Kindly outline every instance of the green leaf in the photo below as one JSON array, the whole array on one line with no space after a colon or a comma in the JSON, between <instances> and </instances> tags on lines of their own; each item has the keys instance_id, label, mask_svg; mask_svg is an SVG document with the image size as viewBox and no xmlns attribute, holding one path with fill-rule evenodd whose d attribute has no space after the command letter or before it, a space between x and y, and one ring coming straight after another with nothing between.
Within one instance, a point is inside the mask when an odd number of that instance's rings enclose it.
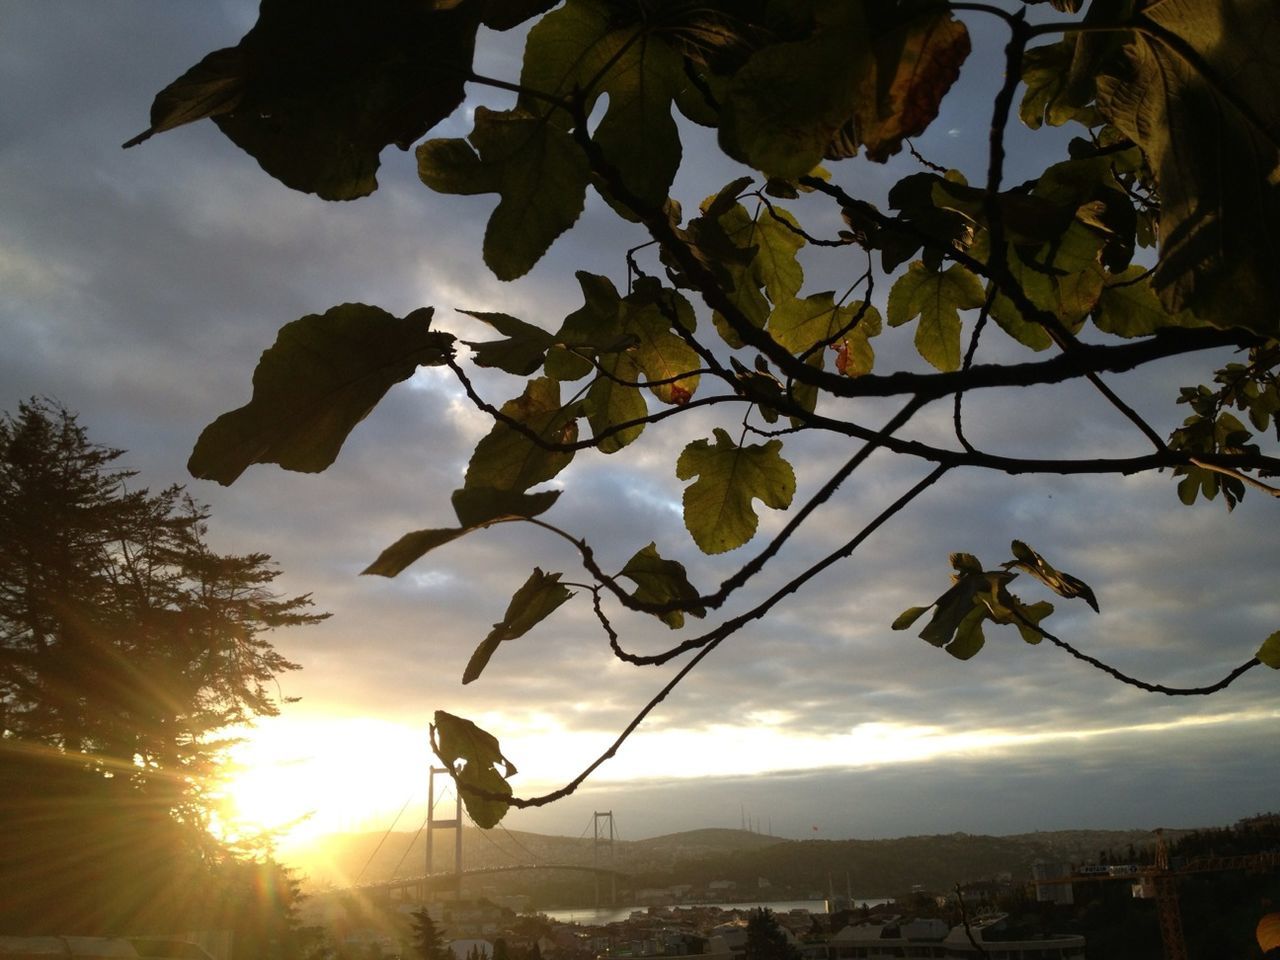
<instances>
[{"instance_id":1,"label":"green leaf","mask_svg":"<svg viewBox=\"0 0 1280 960\"><path fill-rule=\"evenodd\" d=\"M437 750L442 760L454 770L459 762L482 767L504 766L507 778L517 773L515 765L503 755L498 740L473 722L438 709L434 714L432 726Z\"/></svg>"},{"instance_id":2,"label":"green leaf","mask_svg":"<svg viewBox=\"0 0 1280 960\"><path fill-rule=\"evenodd\" d=\"M393 577L428 552L475 530L493 523L533 517L550 508L562 493L557 490L528 494L490 488L464 489L453 491L452 500L460 527L416 531L406 534L385 550L361 573Z\"/></svg>"},{"instance_id":3,"label":"green leaf","mask_svg":"<svg viewBox=\"0 0 1280 960\"><path fill-rule=\"evenodd\" d=\"M907 609L895 619L891 625L891 629L896 630L903 630L908 628L913 624L926 612L931 608L928 606L916 606Z\"/></svg>"},{"instance_id":4,"label":"green leaf","mask_svg":"<svg viewBox=\"0 0 1280 960\"><path fill-rule=\"evenodd\" d=\"M766 291L775 304L792 299L803 283L803 271L795 255L804 242L802 237L785 227L760 207L755 218L740 204L720 205L716 196L703 201L704 216L690 223L690 233L696 247L714 271L723 276L725 293L750 323L763 328L771 310L762 290ZM719 311L713 313L713 322L724 341L736 349L744 344ZM794 217L779 208L775 208L782 219L794 225Z\"/></svg>"},{"instance_id":5,"label":"green leaf","mask_svg":"<svg viewBox=\"0 0 1280 960\"><path fill-rule=\"evenodd\" d=\"M498 770L492 767L476 767L469 764L456 773L458 786L467 812L476 825L483 829L490 829L498 824L505 815L510 805L506 800L479 795L476 791L510 797L513 791L510 785Z\"/></svg>"},{"instance_id":6,"label":"green leaf","mask_svg":"<svg viewBox=\"0 0 1280 960\"><path fill-rule=\"evenodd\" d=\"M951 247L968 248L973 244L975 235L973 220L967 215L936 206L940 184L953 179L963 183L963 177L950 170L945 178L932 173L911 174L901 179L890 189L888 198L891 208L902 212L895 222L882 226L873 219L851 209L844 211L844 218L854 232L867 235L881 251L882 266L887 274L893 272L921 248L923 239L930 239L929 248L936 250ZM926 257L937 257L926 248ZM936 269L938 265L931 260L928 265Z\"/></svg>"},{"instance_id":7,"label":"green leaf","mask_svg":"<svg viewBox=\"0 0 1280 960\"><path fill-rule=\"evenodd\" d=\"M680 163L682 149L672 112L672 100L687 85L682 58L666 43L660 29L650 29L641 19L628 23L625 15L598 0L570 0L561 8L542 18L529 32L521 78L521 86L567 100L578 93L584 95L583 112L589 115L599 95L607 94L608 106L591 136L609 164L617 170L627 188L649 206L662 206ZM529 112L549 110L546 104L525 95L520 102ZM569 114L554 109L547 116L553 122L568 126Z\"/></svg>"},{"instance_id":8,"label":"green leaf","mask_svg":"<svg viewBox=\"0 0 1280 960\"><path fill-rule=\"evenodd\" d=\"M318 4L305 0L264 0L257 22L237 47L214 52L159 93L153 105L149 129L125 145L130 146L156 133L209 115L228 138L254 157L269 174L291 187L330 200L347 200L375 191L380 152L391 142L406 148L461 104L470 68L478 22L474 4L465 4L453 9L434 9L431 3Z\"/></svg>"},{"instance_id":9,"label":"green leaf","mask_svg":"<svg viewBox=\"0 0 1280 960\"><path fill-rule=\"evenodd\" d=\"M548 449L506 423L499 421L476 446L465 475L464 488L522 492L537 484L553 478L571 462L574 452ZM502 405L501 413L524 426L546 443L576 443L578 433L576 419L580 415L576 405L566 408L560 406L558 382L547 378L529 380L523 395Z\"/></svg>"},{"instance_id":10,"label":"green leaf","mask_svg":"<svg viewBox=\"0 0 1280 960\"><path fill-rule=\"evenodd\" d=\"M1093 98L1094 92L1091 76L1086 83L1073 75L1072 66L1077 59L1078 37L1069 37L1055 43L1028 49L1024 55L1022 78L1026 87L1020 108L1020 117L1029 128L1038 129L1046 122L1053 126L1060 126L1072 120L1079 120L1087 125L1092 116L1086 106Z\"/></svg>"},{"instance_id":11,"label":"green leaf","mask_svg":"<svg viewBox=\"0 0 1280 960\"><path fill-rule=\"evenodd\" d=\"M599 358L601 374L592 382L585 399L588 419L594 437L600 438L596 448L606 454L617 452L635 440L643 432L644 424L638 423L616 432L605 435L605 431L617 425L643 419L648 415L648 408L640 389L633 385L639 381L640 371L633 359L626 353L615 353Z\"/></svg>"},{"instance_id":12,"label":"green leaf","mask_svg":"<svg viewBox=\"0 0 1280 960\"><path fill-rule=\"evenodd\" d=\"M684 329L692 331L696 323L696 317L689 302L674 292L642 279L635 284L635 291L622 302L621 325L624 334L634 339L634 344L628 351L646 380L655 382L648 388L660 402L677 405L687 403L698 389L700 378L698 374L681 376L699 368L700 358L691 346L676 332L671 317ZM661 383L676 377L680 379Z\"/></svg>"},{"instance_id":13,"label":"green leaf","mask_svg":"<svg viewBox=\"0 0 1280 960\"><path fill-rule=\"evenodd\" d=\"M704 214L713 219L718 219L738 204L738 196L753 183L753 177L745 176L736 179L727 184L716 194L704 202L701 207Z\"/></svg>"},{"instance_id":14,"label":"green leaf","mask_svg":"<svg viewBox=\"0 0 1280 960\"><path fill-rule=\"evenodd\" d=\"M243 99L247 85L245 50L238 46L212 52L157 94L151 106L149 129L126 143L126 148L141 142L153 135L202 119L229 112L235 109Z\"/></svg>"},{"instance_id":15,"label":"green leaf","mask_svg":"<svg viewBox=\"0 0 1280 960\"><path fill-rule=\"evenodd\" d=\"M1047 601L1040 601L1033 604L1027 605L1018 604L1016 608L1021 617L1030 622L1037 625L1046 617L1054 611L1053 605ZM1043 638L1039 632L1020 620L1016 618L1012 621L1016 626L1025 642L1032 645L1040 643Z\"/></svg>"},{"instance_id":16,"label":"green leaf","mask_svg":"<svg viewBox=\"0 0 1280 960\"><path fill-rule=\"evenodd\" d=\"M451 354L453 336L429 330L433 309L421 308L400 319L374 306L344 303L320 315L309 315L282 327L273 346L264 352L253 375L253 395L249 404L219 417L202 431L187 465L191 475L229 485L252 463L276 463L287 470L320 473L335 460L348 434L372 409L392 385L408 378L421 365L439 365Z\"/></svg>"},{"instance_id":17,"label":"green leaf","mask_svg":"<svg viewBox=\"0 0 1280 960\"><path fill-rule=\"evenodd\" d=\"M1177 486L1177 494L1181 502L1187 506L1192 506L1203 488L1205 499L1213 499L1217 491L1216 481L1211 472L1198 467L1190 467Z\"/></svg>"},{"instance_id":18,"label":"green leaf","mask_svg":"<svg viewBox=\"0 0 1280 960\"><path fill-rule=\"evenodd\" d=\"M998 206L1007 239L1017 245L1038 246L1058 239L1074 219L1077 204L1057 202L1035 194L1028 194L1019 188L999 195ZM986 190L938 177L932 184L932 203L940 210L954 211L983 226L989 225Z\"/></svg>"},{"instance_id":19,"label":"green leaf","mask_svg":"<svg viewBox=\"0 0 1280 960\"><path fill-rule=\"evenodd\" d=\"M967 553L953 553L950 558L954 571L952 586L929 607L911 607L893 623L893 629L906 629L931 607L937 608L919 636L932 645L943 648L955 658L966 660L977 654L985 644L982 622L988 619L997 624L1016 626L1024 640L1031 644L1038 643L1042 637L1033 627L1053 612L1053 606L1045 601L1026 606L1008 591L1007 586L1018 574L1005 571L986 571L976 557ZM1020 544L1020 555L1029 557L1034 553Z\"/></svg>"},{"instance_id":20,"label":"green leaf","mask_svg":"<svg viewBox=\"0 0 1280 960\"><path fill-rule=\"evenodd\" d=\"M377 559L362 571L362 575L375 575L394 578L408 566L430 551L454 540L470 532L471 528L462 527L413 531L403 536L381 552Z\"/></svg>"},{"instance_id":21,"label":"green leaf","mask_svg":"<svg viewBox=\"0 0 1280 960\"><path fill-rule=\"evenodd\" d=\"M498 113L481 106L475 109L475 125L468 145L458 140L431 140L418 148L419 177L438 192L468 194L496 192L502 197L489 220L484 239L484 261L499 279L512 280L528 272L555 240L575 223L582 211L589 174L585 157L568 133L543 118L519 109Z\"/></svg>"},{"instance_id":22,"label":"green leaf","mask_svg":"<svg viewBox=\"0 0 1280 960\"><path fill-rule=\"evenodd\" d=\"M769 313L769 302L761 291L761 283L752 265L759 248L749 243L750 233L742 228L744 220L748 219L741 205L734 205L727 214L715 217L705 214L692 220L681 236L689 243L690 251L700 259L705 267L719 279L723 292L750 324L762 329ZM717 310L713 315L713 324L725 342L736 349L742 346L742 341ZM674 276L680 276L672 260L664 253L663 262ZM703 208L708 209L715 203L715 197L703 201ZM724 224L726 220L736 231L732 238Z\"/></svg>"},{"instance_id":23,"label":"green leaf","mask_svg":"<svg viewBox=\"0 0 1280 960\"><path fill-rule=\"evenodd\" d=\"M816 385L792 382L787 392L792 402L807 413L814 413L817 407L818 391ZM823 358L816 354L805 361L808 366L817 369L823 362ZM806 425L800 416L792 415L787 418L792 427L800 427Z\"/></svg>"},{"instance_id":24,"label":"green leaf","mask_svg":"<svg viewBox=\"0 0 1280 960\"><path fill-rule=\"evenodd\" d=\"M577 275L584 292L585 305L566 318L555 339L558 345L549 352L546 367L549 374L563 380L577 379L593 369L588 357L595 356L600 370L588 393L589 420L596 435L613 425L645 417L649 412L640 390L634 385L643 379L651 381L678 380L652 385L649 389L661 402L679 404L687 402L698 388L699 375L680 376L698 368L699 359L695 351L673 330L673 321L689 331L697 324L691 305L682 297L648 277L636 281L633 292L621 300L609 279L582 272ZM643 423L606 438L600 449L610 454L635 439L643 428Z\"/></svg>"},{"instance_id":25,"label":"green leaf","mask_svg":"<svg viewBox=\"0 0 1280 960\"><path fill-rule=\"evenodd\" d=\"M779 417L778 410L786 398L786 387L765 367L748 368L734 357L730 357L730 363L735 375L735 391L755 404L763 419L770 424L775 423ZM821 359L820 355L815 355L820 364Z\"/></svg>"},{"instance_id":26,"label":"green leaf","mask_svg":"<svg viewBox=\"0 0 1280 960\"><path fill-rule=\"evenodd\" d=\"M1219 327L1244 327L1271 337L1280 327L1275 305L1280 299L1280 239L1274 227L1280 220L1280 181L1275 174L1280 133L1280 61L1274 56L1274 38L1280 30L1280 8L1267 0L1226 0L1214 3L1167 0L1144 5L1138 17L1150 29L1129 33L1121 60L1098 79L1098 107L1107 119L1142 149L1155 176L1160 198L1160 255L1152 286L1170 314L1187 309Z\"/></svg>"},{"instance_id":27,"label":"green leaf","mask_svg":"<svg viewBox=\"0 0 1280 960\"><path fill-rule=\"evenodd\" d=\"M914 343L921 356L941 371L958 370L961 364L961 326L959 310L981 307L985 298L980 280L957 263L941 273L928 270L922 262L916 261L895 282L888 297L888 322L890 326L900 326L919 316Z\"/></svg>"},{"instance_id":28,"label":"green leaf","mask_svg":"<svg viewBox=\"0 0 1280 960\"><path fill-rule=\"evenodd\" d=\"M970 659L980 651L985 642L982 623L986 617L984 608L974 606L956 627L954 638L944 647L947 653L960 660Z\"/></svg>"},{"instance_id":29,"label":"green leaf","mask_svg":"<svg viewBox=\"0 0 1280 960\"><path fill-rule=\"evenodd\" d=\"M827 145L852 112L857 81L872 67L862 2L851 1L832 11L833 20L821 23L809 38L761 47L733 77L721 108L719 142L725 153L773 177L786 179L805 175L822 161Z\"/></svg>"},{"instance_id":30,"label":"green leaf","mask_svg":"<svg viewBox=\"0 0 1280 960\"><path fill-rule=\"evenodd\" d=\"M560 496L561 490L552 490L529 494L509 489L475 486L455 490L452 495L452 505L460 524L468 529L486 525L495 521L522 518L531 518L544 512L552 506Z\"/></svg>"},{"instance_id":31,"label":"green leaf","mask_svg":"<svg viewBox=\"0 0 1280 960\"><path fill-rule=\"evenodd\" d=\"M1104 289L1105 273L1100 262L1104 238L1077 220L1072 222L1054 242L1035 247L1012 247L1008 263L1010 272L1033 305L1052 314L1070 330L1077 331L1085 318L1097 305ZM1003 293L993 299L992 314L1006 331L1035 350L1048 344L1035 329L1040 325L1026 319Z\"/></svg>"},{"instance_id":32,"label":"green leaf","mask_svg":"<svg viewBox=\"0 0 1280 960\"><path fill-rule=\"evenodd\" d=\"M616 289L608 278L579 270L576 274L584 299L583 306L566 317L554 338L556 345L548 352L545 368L547 375L561 381L577 380L591 373L594 368L589 358L614 349L623 336L619 315L621 299Z\"/></svg>"},{"instance_id":33,"label":"green leaf","mask_svg":"<svg viewBox=\"0 0 1280 960\"><path fill-rule=\"evenodd\" d=\"M776 304L793 298L803 284L803 272L796 255L805 242L792 215L775 204L772 213L762 205L758 206L756 216L751 215L741 204L734 203L713 216L723 236L735 248L736 256L728 263L745 265L745 271L731 270L735 283L751 283L757 290L764 288L772 302ZM712 217L717 198L710 198L703 204L705 217Z\"/></svg>"},{"instance_id":34,"label":"green leaf","mask_svg":"<svg viewBox=\"0 0 1280 960\"><path fill-rule=\"evenodd\" d=\"M644 603L661 604L677 601L685 605L682 609L671 610L656 616L673 629L683 628L685 612L700 618L705 616L705 607L692 602L698 600L699 594L689 581L685 567L677 561L663 559L658 553L655 543L652 542L632 556L618 575L631 580L638 586L631 596Z\"/></svg>"},{"instance_id":35,"label":"green leaf","mask_svg":"<svg viewBox=\"0 0 1280 960\"><path fill-rule=\"evenodd\" d=\"M949 643L962 622L975 608L975 599L977 591L981 584L981 576L963 576L935 601L935 612L919 634L920 638L934 646L942 647Z\"/></svg>"},{"instance_id":36,"label":"green leaf","mask_svg":"<svg viewBox=\"0 0 1280 960\"><path fill-rule=\"evenodd\" d=\"M680 163L682 151L676 124L672 114L672 100L686 84L681 57L655 34L645 34L632 44L604 77L601 85L609 98L608 108L592 136L606 158L615 166L628 189L647 205L660 207L665 200Z\"/></svg>"},{"instance_id":37,"label":"green leaf","mask_svg":"<svg viewBox=\"0 0 1280 960\"><path fill-rule=\"evenodd\" d=\"M543 364L546 353L555 339L550 334L541 328L501 313L490 313L462 310L458 311L485 322L507 339L481 342L462 341L472 349L474 362L479 366L497 368L517 376L529 376Z\"/></svg>"},{"instance_id":38,"label":"green leaf","mask_svg":"<svg viewBox=\"0 0 1280 960\"><path fill-rule=\"evenodd\" d=\"M803 284L803 271L796 254L805 243L794 217L776 204L771 210L761 210L759 216L750 224L745 243L758 249L752 264L752 272L758 284L765 289L770 300L775 304L794 298ZM788 225L797 229L788 229Z\"/></svg>"},{"instance_id":39,"label":"green leaf","mask_svg":"<svg viewBox=\"0 0 1280 960\"><path fill-rule=\"evenodd\" d=\"M803 354L819 343L827 343L838 352L837 363L844 358L840 371L850 376L869 373L874 363L874 353L869 340L881 332L882 324L879 312L872 305L859 303L836 307L833 292L829 291L781 303L771 314L768 329L776 341L793 354ZM861 318L850 328L861 310ZM824 350L815 355L821 360Z\"/></svg>"},{"instance_id":40,"label":"green leaf","mask_svg":"<svg viewBox=\"0 0 1280 960\"><path fill-rule=\"evenodd\" d=\"M673 332L671 318L690 329L697 322L687 301L653 281L642 279L624 301L608 279L582 272L577 275L584 294L584 306L566 318L555 338L558 345L547 354L546 371L561 380L577 379L594 369L588 358L594 356L600 369L587 394L586 403L589 422L597 438L613 426L647 417L649 409L637 384L643 379L662 381L697 369L698 357L691 347ZM695 374L649 388L661 402L686 403L698 386L699 377ZM642 423L604 437L598 448L605 453L614 453L638 437L644 427Z\"/></svg>"},{"instance_id":41,"label":"green leaf","mask_svg":"<svg viewBox=\"0 0 1280 960\"><path fill-rule=\"evenodd\" d=\"M502 182L497 165L484 163L471 144L462 139L432 139L419 146L416 154L420 179L428 186L441 193L467 195L501 192Z\"/></svg>"},{"instance_id":42,"label":"green leaf","mask_svg":"<svg viewBox=\"0 0 1280 960\"><path fill-rule=\"evenodd\" d=\"M496 624L472 654L463 674L462 683L467 684L478 678L500 644L521 637L572 596L572 592L560 583L561 573L545 573L535 566L534 571L512 598L502 620Z\"/></svg>"},{"instance_id":43,"label":"green leaf","mask_svg":"<svg viewBox=\"0 0 1280 960\"><path fill-rule=\"evenodd\" d=\"M1256 654L1257 659L1265 665L1274 669L1280 669L1280 630L1265 639Z\"/></svg>"},{"instance_id":44,"label":"green leaf","mask_svg":"<svg viewBox=\"0 0 1280 960\"><path fill-rule=\"evenodd\" d=\"M990 315L1004 332L1014 339L1033 350L1040 351L1047 349L1053 345L1053 341L1042 324L1026 319L1021 311L1003 294L997 294L993 299Z\"/></svg>"},{"instance_id":45,"label":"green leaf","mask_svg":"<svg viewBox=\"0 0 1280 960\"><path fill-rule=\"evenodd\" d=\"M1159 301L1143 268L1134 264L1121 273L1109 278L1107 285L1103 287L1093 319L1096 326L1105 332L1127 338L1146 336L1169 327L1198 326L1199 322L1189 311L1171 315Z\"/></svg>"},{"instance_id":46,"label":"green leaf","mask_svg":"<svg viewBox=\"0 0 1280 960\"><path fill-rule=\"evenodd\" d=\"M510 805L504 799L512 794L507 778L517 773L515 766L503 755L497 739L470 721L442 711L436 711L431 729L432 741L438 754L454 776L469 814L480 827L487 828L497 825ZM499 795L499 800L477 795L476 790Z\"/></svg>"},{"instance_id":47,"label":"green leaf","mask_svg":"<svg viewBox=\"0 0 1280 960\"><path fill-rule=\"evenodd\" d=\"M685 523L695 542L704 553L715 554L738 548L753 538L758 525L758 517L753 508L753 500L758 499L771 508L784 509L789 506L795 491L795 477L792 466L779 455L783 443L775 439L761 445L736 446L724 429L715 428L715 444L700 439L688 445L677 460L676 473L680 480L698 479L685 490L683 499Z\"/></svg>"}]
</instances>

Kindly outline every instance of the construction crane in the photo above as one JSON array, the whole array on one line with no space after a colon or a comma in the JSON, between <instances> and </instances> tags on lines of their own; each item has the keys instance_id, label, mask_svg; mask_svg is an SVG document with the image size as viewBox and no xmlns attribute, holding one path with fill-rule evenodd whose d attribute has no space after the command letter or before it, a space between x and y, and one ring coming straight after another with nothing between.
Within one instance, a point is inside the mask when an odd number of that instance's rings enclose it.
<instances>
[{"instance_id":1,"label":"construction crane","mask_svg":"<svg viewBox=\"0 0 1280 960\"><path fill-rule=\"evenodd\" d=\"M1059 884L1124 880L1132 882L1135 897L1155 900L1164 960L1187 960L1177 885L1179 879L1186 875L1241 870L1263 870L1280 866L1280 852L1220 857L1199 857L1177 864L1171 863L1163 830L1158 829L1155 860L1152 865L1122 865L1106 867L1082 867L1065 876L1033 881L1037 888Z\"/></svg>"}]
</instances>

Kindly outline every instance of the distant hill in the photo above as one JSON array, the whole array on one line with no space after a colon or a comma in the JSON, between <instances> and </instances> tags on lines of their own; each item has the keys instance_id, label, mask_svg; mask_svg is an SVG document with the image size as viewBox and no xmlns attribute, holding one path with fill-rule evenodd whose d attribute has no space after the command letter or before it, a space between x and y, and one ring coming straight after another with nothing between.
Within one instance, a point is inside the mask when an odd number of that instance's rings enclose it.
<instances>
[{"instance_id":1,"label":"distant hill","mask_svg":"<svg viewBox=\"0 0 1280 960\"><path fill-rule=\"evenodd\" d=\"M704 828L635 841L630 852L632 857L645 860L678 862L682 860L693 859L760 849L788 842L784 839L742 830L723 828Z\"/></svg>"},{"instance_id":2,"label":"distant hill","mask_svg":"<svg viewBox=\"0 0 1280 960\"><path fill-rule=\"evenodd\" d=\"M1000 837L963 834L909 837L883 840L814 840L777 842L764 847L746 848L684 860L665 873L644 874L646 885L659 886L672 883L704 884L718 879L735 881L740 889L757 889L762 878L770 889L786 889L794 896L851 890L856 897L875 897L908 891L917 883L931 890L947 890L957 882L994 877L1007 872L1015 879L1028 879L1035 861L1078 863L1097 861L1103 851L1114 851L1120 861L1128 859L1131 846L1136 856L1154 843L1150 831L1110 831L1074 830L1035 833ZM1166 831L1172 840L1179 831Z\"/></svg>"},{"instance_id":3,"label":"distant hill","mask_svg":"<svg viewBox=\"0 0 1280 960\"><path fill-rule=\"evenodd\" d=\"M635 841L616 841L613 851L615 869L632 877L635 887L658 887L732 879L741 891L767 889L790 896L824 895L830 887L841 894L849 887L856 897L886 896L920 883L930 889L948 889L957 882L1011 873L1015 879L1028 878L1034 861L1094 862L1104 850L1115 851L1121 860L1153 844L1152 832L1136 830L1112 831L1086 830L1051 831L1000 837L957 834L877 840L786 840L741 830L708 828ZM425 838L406 833L354 834L327 837L323 851L292 859L312 889L422 875L425 865ZM518 831L464 829L463 866L467 869L534 863L592 865L593 839L550 836ZM539 872L485 877L472 883L484 894L535 892L539 903L569 903L585 895L592 881L587 874ZM444 871L452 868L452 837L437 835L434 870ZM1181 832L1167 831L1172 840Z\"/></svg>"}]
</instances>

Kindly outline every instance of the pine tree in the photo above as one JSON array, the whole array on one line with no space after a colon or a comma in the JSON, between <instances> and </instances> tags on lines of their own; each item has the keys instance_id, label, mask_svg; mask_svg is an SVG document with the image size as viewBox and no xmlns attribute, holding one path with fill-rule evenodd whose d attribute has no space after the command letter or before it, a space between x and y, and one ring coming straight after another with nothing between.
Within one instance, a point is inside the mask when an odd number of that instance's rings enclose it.
<instances>
[{"instance_id":1,"label":"pine tree","mask_svg":"<svg viewBox=\"0 0 1280 960\"><path fill-rule=\"evenodd\" d=\"M751 911L748 917L746 955L747 960L799 960L799 951L788 939L787 935L771 911L766 908L758 908Z\"/></svg>"},{"instance_id":2,"label":"pine tree","mask_svg":"<svg viewBox=\"0 0 1280 960\"><path fill-rule=\"evenodd\" d=\"M450 952L444 942L442 933L425 907L412 914L414 934L414 947L421 960L448 960Z\"/></svg>"},{"instance_id":3,"label":"pine tree","mask_svg":"<svg viewBox=\"0 0 1280 960\"><path fill-rule=\"evenodd\" d=\"M158 931L210 906L197 895L217 888L213 874L230 856L207 834L210 787L230 725L279 712L267 686L278 674L297 668L264 638L273 628L314 623L325 615L307 612L309 597L281 598L269 588L279 573L265 554L218 555L206 545L206 512L178 485L157 493L129 488L133 473L113 466L123 451L92 444L74 414L48 401L31 400L0 420L0 931L51 930L60 933L122 932L129 928Z\"/></svg>"}]
</instances>

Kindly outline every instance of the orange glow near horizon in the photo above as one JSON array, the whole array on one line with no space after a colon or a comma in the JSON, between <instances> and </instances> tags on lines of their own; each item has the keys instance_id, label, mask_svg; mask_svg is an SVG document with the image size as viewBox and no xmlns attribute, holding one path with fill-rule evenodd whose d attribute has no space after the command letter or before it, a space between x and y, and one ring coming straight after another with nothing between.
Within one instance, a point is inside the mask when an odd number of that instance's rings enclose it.
<instances>
[{"instance_id":1,"label":"orange glow near horizon","mask_svg":"<svg viewBox=\"0 0 1280 960\"><path fill-rule=\"evenodd\" d=\"M388 829L397 812L412 800L425 801L426 762L430 751L421 733L392 722L368 718L279 718L264 721L244 734L244 740L230 749L228 777L222 788L223 801L218 832L229 840L269 832L275 834L275 846L283 853L306 847L329 834Z\"/></svg>"},{"instance_id":2,"label":"orange glow near horizon","mask_svg":"<svg viewBox=\"0 0 1280 960\"><path fill-rule=\"evenodd\" d=\"M427 770L432 760L425 730L373 718L280 717L260 723L229 753L233 766L223 791L225 812L218 831L227 840L277 830L275 847L286 862L323 861L322 838L331 834L416 830L425 816ZM1228 724L1274 723L1280 710L1216 714L1121 728L1054 730L998 729L957 730L934 726L870 723L833 736L792 733L784 712L748 717L749 724L692 730L641 730L593 780L598 784L712 776L736 776L829 768L870 767L925 761L941 757L1012 755L1053 743L1086 742L1127 735L1157 735L1165 731ZM512 783L517 793L529 796L570 780L614 735L570 731L545 714L504 723L486 715L476 720L499 737L504 749L525 772Z\"/></svg>"}]
</instances>

